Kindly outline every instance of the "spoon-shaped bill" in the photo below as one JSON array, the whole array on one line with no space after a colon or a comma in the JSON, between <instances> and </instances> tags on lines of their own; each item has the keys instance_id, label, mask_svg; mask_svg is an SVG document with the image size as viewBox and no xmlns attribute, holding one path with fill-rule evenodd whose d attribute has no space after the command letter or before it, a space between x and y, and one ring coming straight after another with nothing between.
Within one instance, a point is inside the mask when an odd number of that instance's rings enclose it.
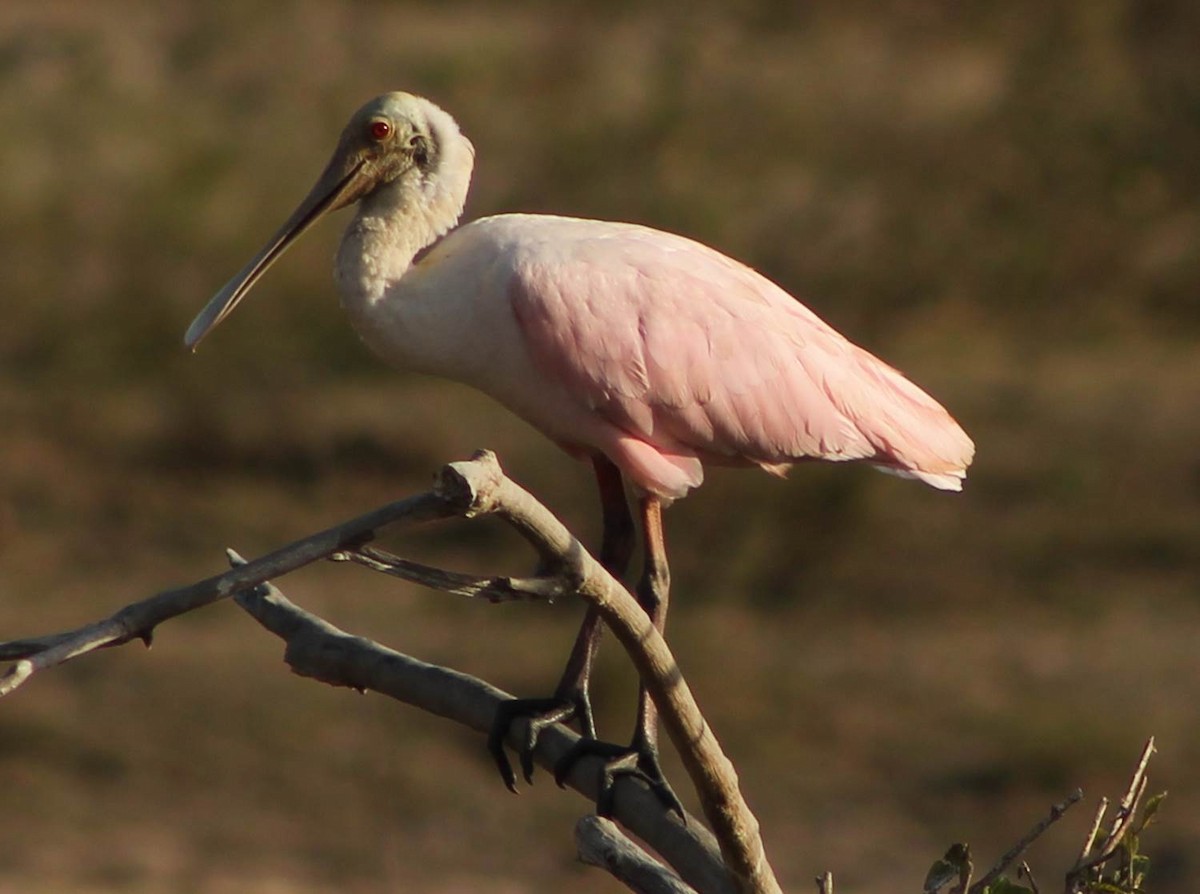
<instances>
[{"instance_id":1,"label":"spoon-shaped bill","mask_svg":"<svg viewBox=\"0 0 1200 894\"><path fill-rule=\"evenodd\" d=\"M369 166L361 162L348 162L336 154L309 194L261 250L213 297L188 328L184 339L187 347L194 350L203 338L229 315L258 280L295 240L328 213L350 204L366 192L373 183Z\"/></svg>"}]
</instances>

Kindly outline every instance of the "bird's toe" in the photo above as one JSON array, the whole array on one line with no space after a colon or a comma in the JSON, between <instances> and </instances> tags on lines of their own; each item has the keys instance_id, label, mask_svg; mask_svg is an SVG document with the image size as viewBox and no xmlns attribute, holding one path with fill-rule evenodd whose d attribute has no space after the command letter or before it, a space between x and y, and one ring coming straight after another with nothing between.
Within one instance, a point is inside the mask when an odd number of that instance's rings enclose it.
<instances>
[{"instance_id":1,"label":"bird's toe","mask_svg":"<svg viewBox=\"0 0 1200 894\"><path fill-rule=\"evenodd\" d=\"M514 724L522 720L526 721L524 737L515 747L524 779L531 784L534 771L534 753L541 735L546 728L560 722L568 722L580 714L576 701L558 697L513 699L501 704L497 710L487 739L487 748L496 765L502 780L510 791L517 792L516 776L505 750L505 745Z\"/></svg>"},{"instance_id":2,"label":"bird's toe","mask_svg":"<svg viewBox=\"0 0 1200 894\"><path fill-rule=\"evenodd\" d=\"M687 818L681 802L666 779L661 767L656 748L640 745L619 745L591 738L580 738L554 767L555 780L559 786L564 786L570 774L581 759L592 756L600 758L601 764L597 786L596 813L607 818L613 815L616 784L621 777L629 776L639 780L651 790L666 809L674 811L684 823Z\"/></svg>"}]
</instances>

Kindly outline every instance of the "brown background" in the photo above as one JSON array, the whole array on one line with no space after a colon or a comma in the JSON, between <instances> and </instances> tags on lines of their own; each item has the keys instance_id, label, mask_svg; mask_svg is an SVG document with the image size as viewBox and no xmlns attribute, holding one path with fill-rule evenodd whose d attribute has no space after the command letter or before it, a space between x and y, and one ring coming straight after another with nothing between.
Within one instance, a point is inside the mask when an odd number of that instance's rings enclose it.
<instances>
[{"instance_id":1,"label":"brown background","mask_svg":"<svg viewBox=\"0 0 1200 894\"><path fill-rule=\"evenodd\" d=\"M803 891L827 867L847 892L916 890L930 861L964 838L985 864L1071 788L1116 796L1145 737L1161 742L1150 787L1171 789L1162 826L1148 837L1155 892L1193 892L1199 882L1198 622L1200 170L1200 15L1192 2L839 3L818 4L432 3L135 4L8 0L0 12L0 637L50 632L220 569L226 544L250 555L425 485L436 466L485 445L588 539L597 520L589 474L487 400L452 385L393 374L368 356L340 317L328 271L340 221L307 236L195 358L180 349L189 319L275 228L316 177L347 114L375 93L401 88L431 96L455 115L479 151L469 216L521 209L640 221L697 237L761 268L847 334L907 371L953 409L980 446L965 494L955 497L855 468L798 468L786 484L753 472L721 472L667 515L675 584L671 639L701 703L738 766L785 887ZM503 792L477 738L385 700L326 689L288 676L275 643L228 604L166 626L151 653L130 646L45 674L0 707L0 890L29 892L608 891L610 880L575 864L569 829L586 804L558 792L545 776L518 800ZM528 695L546 692L566 655L579 607L465 605L345 567L318 567L281 583L294 599L345 627ZM460 568L528 570L514 538L494 527L449 525L405 538L405 552ZM610 642L596 688L602 732L620 740L631 725L633 677ZM1082 806L1030 858L1049 889L1088 822Z\"/></svg>"}]
</instances>

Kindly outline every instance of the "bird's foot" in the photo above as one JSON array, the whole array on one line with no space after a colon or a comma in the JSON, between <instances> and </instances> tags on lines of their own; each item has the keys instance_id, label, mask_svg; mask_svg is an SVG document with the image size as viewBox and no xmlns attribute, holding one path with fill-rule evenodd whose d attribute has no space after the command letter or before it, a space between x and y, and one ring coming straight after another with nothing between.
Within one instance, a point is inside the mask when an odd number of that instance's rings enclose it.
<instances>
[{"instance_id":1,"label":"bird's foot","mask_svg":"<svg viewBox=\"0 0 1200 894\"><path fill-rule=\"evenodd\" d=\"M674 811L685 824L686 816L682 804L667 781L661 767L656 747L636 740L631 745L619 745L590 738L580 738L555 766L555 778L558 785L563 787L568 776L578 761L586 756L598 756L603 760L598 785L596 812L603 817L612 817L616 781L623 776L631 776L641 780L667 809Z\"/></svg>"},{"instance_id":2,"label":"bird's foot","mask_svg":"<svg viewBox=\"0 0 1200 894\"><path fill-rule=\"evenodd\" d=\"M513 699L501 704L497 710L488 738L487 747L507 788L514 793L518 792L515 773L504 749L504 743L513 724L521 719L527 720L525 738L516 750L523 776L527 783L531 784L534 770L534 751L542 732L549 726L577 720L585 737L594 736L595 730L590 701L586 693L581 691L567 696Z\"/></svg>"}]
</instances>

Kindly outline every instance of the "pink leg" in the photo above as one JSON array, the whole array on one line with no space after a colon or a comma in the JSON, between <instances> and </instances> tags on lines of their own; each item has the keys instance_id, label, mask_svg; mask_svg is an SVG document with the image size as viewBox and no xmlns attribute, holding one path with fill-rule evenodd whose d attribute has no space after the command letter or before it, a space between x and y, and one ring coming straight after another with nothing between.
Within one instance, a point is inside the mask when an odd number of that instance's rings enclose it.
<instances>
[{"instance_id":1,"label":"pink leg","mask_svg":"<svg viewBox=\"0 0 1200 894\"><path fill-rule=\"evenodd\" d=\"M628 567L633 549L633 522L625 495L623 479L617 467L605 457L599 456L592 460L599 488L604 523L602 541L599 558L604 567L620 581ZM588 608L555 694L559 698L576 704L578 717L584 737L595 738L595 730L588 692L590 672L603 630L599 615L594 609Z\"/></svg>"},{"instance_id":2,"label":"pink leg","mask_svg":"<svg viewBox=\"0 0 1200 894\"><path fill-rule=\"evenodd\" d=\"M534 749L542 730L555 723L578 719L584 740L595 740L596 733L588 690L591 669L603 630L600 616L592 609L588 609L554 694L548 698L515 699L503 704L494 719L487 746L507 787L516 793L516 778L504 750L504 741L513 722L522 716L528 720L526 738L518 754L526 781L532 782ZM617 467L604 456L593 457L593 465L599 488L603 518L603 534L599 557L603 565L619 580L626 573L633 549L633 521L625 495L623 479Z\"/></svg>"},{"instance_id":3,"label":"pink leg","mask_svg":"<svg viewBox=\"0 0 1200 894\"><path fill-rule=\"evenodd\" d=\"M637 592L639 602L660 634L664 633L669 600L670 574L665 545L661 503L656 497L643 497L641 504L644 551L644 570ZM633 740L634 747L654 753L657 761L657 710L644 685L639 688L638 718Z\"/></svg>"},{"instance_id":4,"label":"pink leg","mask_svg":"<svg viewBox=\"0 0 1200 894\"><path fill-rule=\"evenodd\" d=\"M597 814L610 817L613 807L614 788L617 778L623 775L634 775L643 780L667 807L684 817L682 805L666 780L660 766L657 743L657 710L644 685L639 687L637 722L630 746L619 746L593 739L581 739L556 767L555 776L561 786L577 760L587 755L596 755L604 760L598 787ZM644 558L644 568L637 590L638 601L660 634L664 631L669 598L670 578L664 540L661 500L647 495L640 501Z\"/></svg>"}]
</instances>

